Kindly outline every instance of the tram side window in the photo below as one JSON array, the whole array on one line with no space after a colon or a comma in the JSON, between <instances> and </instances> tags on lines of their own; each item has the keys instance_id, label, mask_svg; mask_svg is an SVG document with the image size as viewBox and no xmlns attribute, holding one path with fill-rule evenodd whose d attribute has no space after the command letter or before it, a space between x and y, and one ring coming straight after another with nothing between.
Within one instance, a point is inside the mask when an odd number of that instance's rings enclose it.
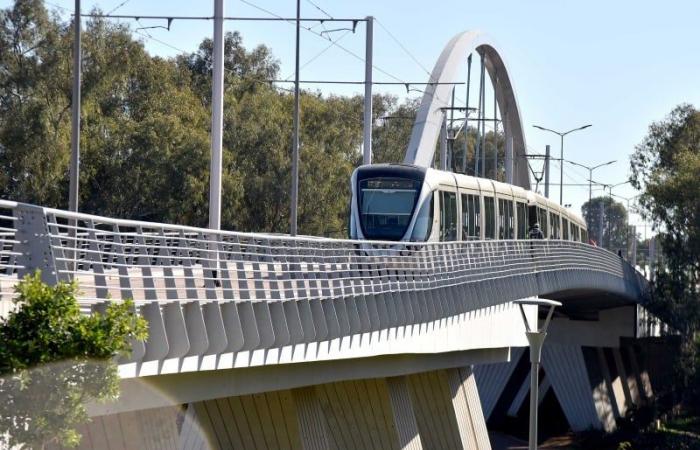
<instances>
[{"instance_id":1,"label":"tram side window","mask_svg":"<svg viewBox=\"0 0 700 450\"><path fill-rule=\"evenodd\" d=\"M484 196L484 202L485 224L485 239L495 239L495 202L493 197Z\"/></svg>"},{"instance_id":2,"label":"tram side window","mask_svg":"<svg viewBox=\"0 0 700 450\"><path fill-rule=\"evenodd\" d=\"M566 218L562 218L562 239L565 240L569 240L569 222Z\"/></svg>"},{"instance_id":3,"label":"tram side window","mask_svg":"<svg viewBox=\"0 0 700 450\"><path fill-rule=\"evenodd\" d=\"M462 240L477 239L480 237L480 204L478 195L465 194L461 194L462 210Z\"/></svg>"},{"instance_id":4,"label":"tram side window","mask_svg":"<svg viewBox=\"0 0 700 450\"><path fill-rule=\"evenodd\" d=\"M457 198L455 192L440 191L440 241L452 241L457 240Z\"/></svg>"},{"instance_id":5,"label":"tram side window","mask_svg":"<svg viewBox=\"0 0 700 450\"><path fill-rule=\"evenodd\" d=\"M549 235L549 229L547 217L547 212L545 209L541 208L537 208L538 212L538 221L539 219L540 228L543 234L543 236L548 237Z\"/></svg>"},{"instance_id":6,"label":"tram side window","mask_svg":"<svg viewBox=\"0 0 700 450\"><path fill-rule=\"evenodd\" d=\"M534 225L534 224L538 222L538 208L535 206L529 206L528 209L528 229L531 229Z\"/></svg>"},{"instance_id":7,"label":"tram side window","mask_svg":"<svg viewBox=\"0 0 700 450\"><path fill-rule=\"evenodd\" d=\"M517 229L517 239L526 239L527 237L528 228L527 209L525 203L521 202L516 202Z\"/></svg>"},{"instance_id":8,"label":"tram side window","mask_svg":"<svg viewBox=\"0 0 700 450\"><path fill-rule=\"evenodd\" d=\"M576 225L572 223L571 225L572 231L572 240L575 241L580 241L580 228Z\"/></svg>"},{"instance_id":9,"label":"tram side window","mask_svg":"<svg viewBox=\"0 0 700 450\"><path fill-rule=\"evenodd\" d=\"M581 242L588 243L589 241L588 234L587 230L582 228L581 231Z\"/></svg>"},{"instance_id":10,"label":"tram side window","mask_svg":"<svg viewBox=\"0 0 700 450\"><path fill-rule=\"evenodd\" d=\"M513 221L512 202L508 200L502 199L498 199L499 208L498 215L499 239L512 239L513 235Z\"/></svg>"},{"instance_id":11,"label":"tram side window","mask_svg":"<svg viewBox=\"0 0 700 450\"><path fill-rule=\"evenodd\" d=\"M552 212L551 211L549 215L550 221L550 239L558 239L560 238L559 227L559 217L556 213Z\"/></svg>"}]
</instances>

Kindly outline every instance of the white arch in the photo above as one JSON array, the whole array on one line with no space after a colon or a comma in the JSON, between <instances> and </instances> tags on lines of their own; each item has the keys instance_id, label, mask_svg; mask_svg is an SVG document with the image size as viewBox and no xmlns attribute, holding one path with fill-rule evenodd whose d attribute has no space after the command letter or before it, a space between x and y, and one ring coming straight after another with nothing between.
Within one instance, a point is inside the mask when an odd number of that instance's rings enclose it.
<instances>
[{"instance_id":1,"label":"white arch","mask_svg":"<svg viewBox=\"0 0 700 450\"><path fill-rule=\"evenodd\" d=\"M418 110L404 162L425 167L431 167L442 122L443 112L442 108L449 106L450 93L453 87L450 83L462 81L457 79L459 66L465 62L468 55L475 51L485 57L485 66L492 83L496 88L496 96L499 109L501 113L507 147L512 147L512 183L530 190L530 182L526 154L526 146L520 114L514 89L508 75L506 64L490 38L483 33L476 31L467 31L454 36L444 48L433 69L430 80L435 82L448 84L434 84L428 85ZM507 166L506 171L510 172L511 168Z\"/></svg>"}]
</instances>

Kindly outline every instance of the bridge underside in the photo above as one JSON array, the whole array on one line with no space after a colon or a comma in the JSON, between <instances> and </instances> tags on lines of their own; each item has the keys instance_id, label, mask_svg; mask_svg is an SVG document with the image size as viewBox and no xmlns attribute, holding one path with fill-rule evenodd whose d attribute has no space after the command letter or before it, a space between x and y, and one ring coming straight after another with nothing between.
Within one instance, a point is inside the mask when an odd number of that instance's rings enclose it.
<instances>
[{"instance_id":1,"label":"bridge underside","mask_svg":"<svg viewBox=\"0 0 700 450\"><path fill-rule=\"evenodd\" d=\"M84 439L81 448L223 449L240 448L276 449L385 449L460 448L489 449L490 445L472 368L468 363L496 361L504 357L502 350L462 352L445 355L422 355L382 358L378 361L348 361L216 371L205 374L184 374L124 380L121 409L101 406L93 410L93 421L81 429ZM217 395L201 396L202 385L218 386ZM152 399L147 406L143 399Z\"/></svg>"}]
</instances>

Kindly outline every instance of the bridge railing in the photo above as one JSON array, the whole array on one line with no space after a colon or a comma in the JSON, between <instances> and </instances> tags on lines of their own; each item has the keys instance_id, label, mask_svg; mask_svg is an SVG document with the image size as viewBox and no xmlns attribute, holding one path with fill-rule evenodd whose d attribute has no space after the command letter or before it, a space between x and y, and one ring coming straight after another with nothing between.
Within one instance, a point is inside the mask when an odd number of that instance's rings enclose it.
<instances>
[{"instance_id":1,"label":"bridge railing","mask_svg":"<svg viewBox=\"0 0 700 450\"><path fill-rule=\"evenodd\" d=\"M347 297L432 290L494 279L557 271L576 270L607 274L642 284L640 275L618 256L603 249L572 241L526 240L502 240L426 243L374 242L221 231L174 225L107 218L0 200L0 293L7 297L18 277L39 269L47 282L77 280L80 290L80 301L87 304L113 299L133 298L136 303L184 300L292 300Z\"/></svg>"}]
</instances>

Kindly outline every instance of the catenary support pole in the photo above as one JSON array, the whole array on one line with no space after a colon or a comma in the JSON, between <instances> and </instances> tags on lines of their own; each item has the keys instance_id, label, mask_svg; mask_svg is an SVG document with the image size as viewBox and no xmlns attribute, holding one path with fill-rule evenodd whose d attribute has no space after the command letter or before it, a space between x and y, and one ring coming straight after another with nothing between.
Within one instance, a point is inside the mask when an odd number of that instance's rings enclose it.
<instances>
[{"instance_id":1,"label":"catenary support pole","mask_svg":"<svg viewBox=\"0 0 700 450\"><path fill-rule=\"evenodd\" d=\"M299 80L299 73L300 69L299 65L300 57L300 0L297 0L296 9L296 37L295 70L294 114L293 116L292 169L291 201L290 222L290 234L294 237L297 233L297 223L299 170L299 125L300 103Z\"/></svg>"},{"instance_id":2,"label":"catenary support pole","mask_svg":"<svg viewBox=\"0 0 700 450\"><path fill-rule=\"evenodd\" d=\"M604 233L603 227L604 225L604 202L605 198L604 193L603 194L600 198L599 217L599 229L598 244L600 247L604 247L603 243Z\"/></svg>"},{"instance_id":3,"label":"catenary support pole","mask_svg":"<svg viewBox=\"0 0 700 450\"><path fill-rule=\"evenodd\" d=\"M494 134L493 138L494 146L494 180L499 181L498 172L498 130L497 107L497 90L498 78L494 74L493 81L493 103L494 125Z\"/></svg>"},{"instance_id":4,"label":"catenary support pole","mask_svg":"<svg viewBox=\"0 0 700 450\"><path fill-rule=\"evenodd\" d=\"M506 183L513 184L513 139L509 113L506 111L501 113L501 116L504 130L505 144L505 171Z\"/></svg>"},{"instance_id":5,"label":"catenary support pole","mask_svg":"<svg viewBox=\"0 0 700 450\"><path fill-rule=\"evenodd\" d=\"M563 151L564 139L564 135L559 136L561 140L560 149L560 206L563 206L563 176L564 166Z\"/></svg>"},{"instance_id":6,"label":"catenary support pole","mask_svg":"<svg viewBox=\"0 0 700 450\"><path fill-rule=\"evenodd\" d=\"M549 199L550 177L550 145L546 145L545 153L544 172L545 193L545 197Z\"/></svg>"},{"instance_id":7,"label":"catenary support pole","mask_svg":"<svg viewBox=\"0 0 700 450\"><path fill-rule=\"evenodd\" d=\"M364 98L363 139L363 165L371 164L372 160L372 96L373 38L373 17L368 15L366 23L366 40L365 63L365 85Z\"/></svg>"},{"instance_id":8,"label":"catenary support pole","mask_svg":"<svg viewBox=\"0 0 700 450\"><path fill-rule=\"evenodd\" d=\"M71 143L71 152L69 176L69 211L78 212L79 194L80 147L81 109L81 4L81 0L75 0L74 23L73 60L72 104Z\"/></svg>"},{"instance_id":9,"label":"catenary support pole","mask_svg":"<svg viewBox=\"0 0 700 450\"><path fill-rule=\"evenodd\" d=\"M440 170L447 170L447 115L443 112L442 122L439 137L440 141L439 145L440 151Z\"/></svg>"},{"instance_id":10,"label":"catenary support pole","mask_svg":"<svg viewBox=\"0 0 700 450\"><path fill-rule=\"evenodd\" d=\"M214 36L213 55L212 92L211 148L210 176L209 211L209 228L217 230L221 229L222 159L223 105L224 61L224 38L223 33L224 11L224 0L214 0L214 11L213 32Z\"/></svg>"},{"instance_id":11,"label":"catenary support pole","mask_svg":"<svg viewBox=\"0 0 700 450\"><path fill-rule=\"evenodd\" d=\"M469 54L467 61L467 75L466 98L466 108L465 112L464 133L465 138L464 141L464 150L462 162L462 169L463 173L467 174L468 155L469 129L468 127L469 109L470 86L471 72L472 54Z\"/></svg>"},{"instance_id":12,"label":"catenary support pole","mask_svg":"<svg viewBox=\"0 0 700 450\"><path fill-rule=\"evenodd\" d=\"M485 74L485 61L486 57L485 54L482 54L481 77L482 81L481 104L481 112L482 110L480 125L481 123L481 177L486 178L486 150L485 146L486 142L485 137L486 131L485 127L486 121L486 113L485 109L486 99L485 85L486 87Z\"/></svg>"},{"instance_id":13,"label":"catenary support pole","mask_svg":"<svg viewBox=\"0 0 700 450\"><path fill-rule=\"evenodd\" d=\"M482 104L484 85L484 72L483 57L480 53L480 71L479 88L477 104L477 124L476 128L477 130L475 142L476 148L474 160L475 160L475 171L474 176L478 177L481 176L481 156L482 150L481 127L482 121L481 123L483 109Z\"/></svg>"},{"instance_id":14,"label":"catenary support pole","mask_svg":"<svg viewBox=\"0 0 700 450\"><path fill-rule=\"evenodd\" d=\"M456 168L453 162L454 158L454 120L455 98L455 89L453 86L451 97L451 101L450 118L449 127L447 131L447 146L448 144L447 153L447 166L450 171L454 171Z\"/></svg>"}]
</instances>

